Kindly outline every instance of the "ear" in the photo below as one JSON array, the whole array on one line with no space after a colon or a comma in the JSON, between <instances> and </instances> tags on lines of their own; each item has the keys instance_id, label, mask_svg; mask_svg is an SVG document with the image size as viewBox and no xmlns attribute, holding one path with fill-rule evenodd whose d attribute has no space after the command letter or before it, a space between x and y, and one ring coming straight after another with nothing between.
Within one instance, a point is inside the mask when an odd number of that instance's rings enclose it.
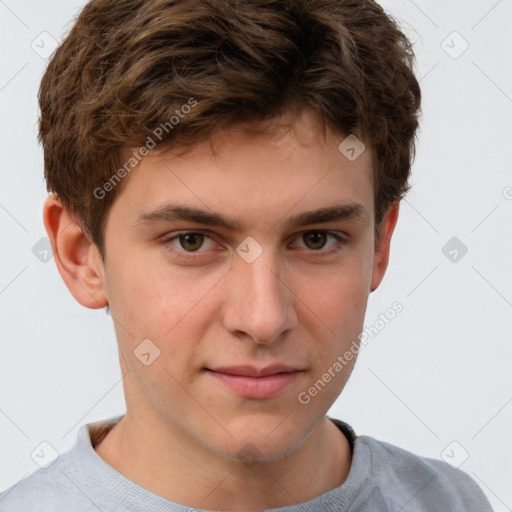
<instances>
[{"instance_id":1,"label":"ear","mask_svg":"<svg viewBox=\"0 0 512 512\"><path fill-rule=\"evenodd\" d=\"M52 194L46 200L43 209L43 221L52 246L54 258L59 272L68 288L76 300L82 305L88 308L97 309L106 307L108 302L104 289L104 275L103 262L96 246L82 231L56 194Z\"/></svg>"},{"instance_id":2,"label":"ear","mask_svg":"<svg viewBox=\"0 0 512 512\"><path fill-rule=\"evenodd\" d=\"M399 208L399 202L395 202L389 207L386 214L381 222L378 239L376 240L370 292L374 292L380 284L383 278L388 265L391 239L398 218Z\"/></svg>"}]
</instances>

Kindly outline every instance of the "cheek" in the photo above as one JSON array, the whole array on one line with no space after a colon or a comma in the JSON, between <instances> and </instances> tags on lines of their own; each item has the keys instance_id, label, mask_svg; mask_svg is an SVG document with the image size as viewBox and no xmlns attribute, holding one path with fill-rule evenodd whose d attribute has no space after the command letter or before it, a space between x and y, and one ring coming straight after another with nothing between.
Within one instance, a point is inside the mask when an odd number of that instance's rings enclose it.
<instances>
[{"instance_id":1,"label":"cheek","mask_svg":"<svg viewBox=\"0 0 512 512\"><path fill-rule=\"evenodd\" d=\"M325 326L329 326L329 332L323 327L323 332L327 333L327 338L324 337L323 353L332 357L332 353L341 353L355 340L362 330L367 302L367 295L361 287L340 279L337 281L333 281L333 286L338 286L338 289L329 293L325 293L318 297L316 313Z\"/></svg>"},{"instance_id":2,"label":"cheek","mask_svg":"<svg viewBox=\"0 0 512 512\"><path fill-rule=\"evenodd\" d=\"M169 266L160 265L144 272L128 272L119 285L117 292L122 325L130 332L131 336L127 336L123 329L118 329L122 336L125 353L131 353L142 340L151 339L161 351L157 366L167 369L168 374L163 373L164 381L171 374L181 382L187 379L191 366L197 364L197 355L202 349L202 343L206 336L207 331L214 323L218 305L215 299L215 285L222 279L222 275L201 274L188 269L187 275L181 274L176 269L170 270Z\"/></svg>"},{"instance_id":3,"label":"cheek","mask_svg":"<svg viewBox=\"0 0 512 512\"><path fill-rule=\"evenodd\" d=\"M328 272L323 272L321 276L314 277L307 275L302 276L301 295L305 304L311 308L325 324L334 330L344 326L363 321L368 297L371 275L369 263L360 259L350 264L335 266Z\"/></svg>"},{"instance_id":4,"label":"cheek","mask_svg":"<svg viewBox=\"0 0 512 512\"><path fill-rule=\"evenodd\" d=\"M299 321L309 333L314 342L312 354L315 378L322 374L336 362L338 356L342 356L346 351L359 344L359 336L363 328L369 290L368 261L361 256L348 260L326 273L322 274L321 279L314 279L310 276L303 276L300 295L302 303L298 303L301 310ZM351 356L352 360L343 364L343 371L336 373L336 382L324 396L334 396L338 393L352 370L356 358Z\"/></svg>"},{"instance_id":5,"label":"cheek","mask_svg":"<svg viewBox=\"0 0 512 512\"><path fill-rule=\"evenodd\" d=\"M222 275L210 272L201 272L200 268L182 267L163 262L161 257L158 261L149 262L145 258L128 260L112 272L110 291L118 310L129 324L138 329L147 333L151 332L155 336L162 336L180 322L185 321L190 312L196 309L201 309L204 305L204 300Z\"/></svg>"}]
</instances>

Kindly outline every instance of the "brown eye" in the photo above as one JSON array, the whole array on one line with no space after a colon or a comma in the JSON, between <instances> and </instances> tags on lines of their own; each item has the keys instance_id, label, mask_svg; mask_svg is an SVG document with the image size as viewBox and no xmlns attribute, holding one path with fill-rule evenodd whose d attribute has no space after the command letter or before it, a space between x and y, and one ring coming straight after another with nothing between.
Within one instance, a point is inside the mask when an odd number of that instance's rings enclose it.
<instances>
[{"instance_id":1,"label":"brown eye","mask_svg":"<svg viewBox=\"0 0 512 512\"><path fill-rule=\"evenodd\" d=\"M312 231L304 234L303 239L306 245L310 249L321 249L325 246L327 239L327 234L324 232L316 231Z\"/></svg>"},{"instance_id":2,"label":"brown eye","mask_svg":"<svg viewBox=\"0 0 512 512\"><path fill-rule=\"evenodd\" d=\"M161 242L170 249L173 255L184 258L195 259L208 254L212 255L213 254L210 250L215 248L216 244L215 241L208 232L198 231L184 231L186 232L176 233L171 236L164 237Z\"/></svg>"},{"instance_id":3,"label":"brown eye","mask_svg":"<svg viewBox=\"0 0 512 512\"><path fill-rule=\"evenodd\" d=\"M341 250L345 245L346 241L345 237L335 232L326 230L310 230L302 233L297 238L295 243L291 245L291 247L306 250L319 256L333 254Z\"/></svg>"},{"instance_id":4,"label":"brown eye","mask_svg":"<svg viewBox=\"0 0 512 512\"><path fill-rule=\"evenodd\" d=\"M187 251L193 252L201 248L203 244L204 240L204 235L200 233L188 233L190 234L179 235L179 239L181 247Z\"/></svg>"}]
</instances>

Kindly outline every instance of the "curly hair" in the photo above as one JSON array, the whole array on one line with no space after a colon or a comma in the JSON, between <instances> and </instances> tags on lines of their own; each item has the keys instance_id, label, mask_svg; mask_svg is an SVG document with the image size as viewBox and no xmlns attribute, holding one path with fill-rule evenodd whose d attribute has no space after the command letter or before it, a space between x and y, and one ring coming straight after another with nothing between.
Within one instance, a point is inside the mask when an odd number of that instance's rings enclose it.
<instances>
[{"instance_id":1,"label":"curly hair","mask_svg":"<svg viewBox=\"0 0 512 512\"><path fill-rule=\"evenodd\" d=\"M69 33L52 56L39 89L39 140L43 145L45 174L48 192L56 193L83 231L104 255L104 225L110 207L127 180L127 150L141 148L129 158L131 168L153 147L157 150L209 140L217 131L240 124L257 126L285 114L310 109L325 129L341 135L355 134L373 149L375 223L378 227L389 206L407 193L422 93L414 73L414 55L411 43L399 28L397 22L372 0L91 0L84 6Z\"/></svg>"}]
</instances>

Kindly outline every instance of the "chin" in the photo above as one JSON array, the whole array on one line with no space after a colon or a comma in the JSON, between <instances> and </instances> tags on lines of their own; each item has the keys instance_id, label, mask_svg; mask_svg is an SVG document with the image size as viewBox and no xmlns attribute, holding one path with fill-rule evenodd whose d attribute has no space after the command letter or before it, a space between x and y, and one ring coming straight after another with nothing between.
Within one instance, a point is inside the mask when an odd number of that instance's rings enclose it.
<instances>
[{"instance_id":1,"label":"chin","mask_svg":"<svg viewBox=\"0 0 512 512\"><path fill-rule=\"evenodd\" d=\"M299 423L285 420L287 412L279 416L243 418L233 422L228 430L231 436L227 435L226 442L220 451L214 449L225 458L241 461L246 464L261 462L273 462L283 458L297 447L307 436L306 428L300 429L296 428Z\"/></svg>"}]
</instances>

